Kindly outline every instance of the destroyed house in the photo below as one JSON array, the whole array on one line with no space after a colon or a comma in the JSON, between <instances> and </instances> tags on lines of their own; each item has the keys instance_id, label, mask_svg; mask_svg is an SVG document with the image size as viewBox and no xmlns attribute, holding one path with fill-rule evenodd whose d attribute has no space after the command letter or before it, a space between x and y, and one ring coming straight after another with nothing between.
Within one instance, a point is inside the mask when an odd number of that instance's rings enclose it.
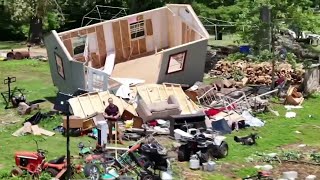
<instances>
[{"instance_id":1,"label":"destroyed house","mask_svg":"<svg viewBox=\"0 0 320 180\"><path fill-rule=\"evenodd\" d=\"M90 91L100 91L118 87L122 84L115 78L131 78L143 80L146 83L161 83L165 82L192 85L197 81L202 81L204 71L208 39L209 35L190 5L179 4L168 4L163 7L102 22L59 33L55 31L50 32L45 38L45 43L47 50L49 60L52 79L55 86L62 92L72 94L79 89Z\"/></svg>"}]
</instances>

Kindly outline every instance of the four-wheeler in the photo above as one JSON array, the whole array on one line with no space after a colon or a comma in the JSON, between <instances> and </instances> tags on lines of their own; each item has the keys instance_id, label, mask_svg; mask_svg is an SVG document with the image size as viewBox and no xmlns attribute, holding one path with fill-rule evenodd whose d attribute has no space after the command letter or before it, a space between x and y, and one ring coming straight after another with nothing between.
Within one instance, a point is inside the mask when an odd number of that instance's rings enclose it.
<instances>
[{"instance_id":1,"label":"four-wheeler","mask_svg":"<svg viewBox=\"0 0 320 180\"><path fill-rule=\"evenodd\" d=\"M201 165L204 162L208 161L209 157L214 158L223 158L227 156L228 154L228 145L225 140L226 137L215 134L215 132L208 130L202 132L201 133L199 129L189 129L187 130L188 136L185 136L185 133L181 133L181 136L180 141L181 145L178 150L178 160L181 161L188 161L190 160L190 156L196 154L199 156L200 161Z\"/></svg>"},{"instance_id":2,"label":"four-wheeler","mask_svg":"<svg viewBox=\"0 0 320 180\"><path fill-rule=\"evenodd\" d=\"M59 179L65 175L67 170L67 164L65 160L65 156L62 156L56 159L47 162L46 159L45 154L48 152L39 148L36 140L33 141L35 141L37 146L37 150L36 152L32 152L24 151L16 152L14 157L16 166L11 171L11 175L14 176L20 176L24 174L25 171L33 176L38 176L44 171L48 172L51 176L56 178Z\"/></svg>"}]
</instances>

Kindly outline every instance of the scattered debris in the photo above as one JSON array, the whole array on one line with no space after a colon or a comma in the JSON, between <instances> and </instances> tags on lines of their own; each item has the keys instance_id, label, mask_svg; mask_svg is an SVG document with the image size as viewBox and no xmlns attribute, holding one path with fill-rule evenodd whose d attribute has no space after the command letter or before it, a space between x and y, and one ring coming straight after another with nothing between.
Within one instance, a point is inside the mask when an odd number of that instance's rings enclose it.
<instances>
[{"instance_id":1,"label":"scattered debris","mask_svg":"<svg viewBox=\"0 0 320 180\"><path fill-rule=\"evenodd\" d=\"M296 113L294 112L286 112L285 117L288 118L295 118L296 117Z\"/></svg>"},{"instance_id":2,"label":"scattered debris","mask_svg":"<svg viewBox=\"0 0 320 180\"><path fill-rule=\"evenodd\" d=\"M24 126L19 129L12 134L12 135L17 137L20 136L27 134L40 135L52 136L56 134L54 133L49 131L41 128L37 125L33 125L29 122L24 123Z\"/></svg>"}]
</instances>

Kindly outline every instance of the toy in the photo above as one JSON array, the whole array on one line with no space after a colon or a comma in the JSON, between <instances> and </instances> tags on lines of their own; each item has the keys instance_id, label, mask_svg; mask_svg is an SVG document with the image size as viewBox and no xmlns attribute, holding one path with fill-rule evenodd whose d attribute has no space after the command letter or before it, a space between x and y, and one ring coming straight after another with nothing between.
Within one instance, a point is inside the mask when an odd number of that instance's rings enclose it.
<instances>
[{"instance_id":1,"label":"toy","mask_svg":"<svg viewBox=\"0 0 320 180\"><path fill-rule=\"evenodd\" d=\"M38 176L44 171L48 172L51 176L56 178L58 179L62 177L65 173L67 170L67 164L65 161L65 156L62 156L56 159L46 162L46 159L45 154L48 152L46 151L38 148L38 144L36 140L34 140L36 143L37 147L37 151L35 152L22 151L18 152L15 153L15 159L16 167L14 167L11 171L11 175L15 177L15 176L19 176L23 175L24 171L29 173L34 176Z\"/></svg>"}]
</instances>

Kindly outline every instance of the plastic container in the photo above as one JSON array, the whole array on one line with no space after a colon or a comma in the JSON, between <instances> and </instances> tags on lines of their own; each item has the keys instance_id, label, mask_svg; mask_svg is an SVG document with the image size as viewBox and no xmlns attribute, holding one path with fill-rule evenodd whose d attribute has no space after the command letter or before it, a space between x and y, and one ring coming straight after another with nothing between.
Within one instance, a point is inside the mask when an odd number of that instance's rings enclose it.
<instances>
[{"instance_id":1,"label":"plastic container","mask_svg":"<svg viewBox=\"0 0 320 180\"><path fill-rule=\"evenodd\" d=\"M207 165L208 163L207 168L210 173L211 172L215 170L216 163L212 161L208 161Z\"/></svg>"},{"instance_id":2,"label":"plastic container","mask_svg":"<svg viewBox=\"0 0 320 180\"><path fill-rule=\"evenodd\" d=\"M190 157L189 165L190 169L194 170L198 170L200 167L200 161L197 155L194 155Z\"/></svg>"},{"instance_id":3,"label":"plastic container","mask_svg":"<svg viewBox=\"0 0 320 180\"><path fill-rule=\"evenodd\" d=\"M161 180L172 180L173 178L170 172L161 172Z\"/></svg>"},{"instance_id":4,"label":"plastic container","mask_svg":"<svg viewBox=\"0 0 320 180\"><path fill-rule=\"evenodd\" d=\"M298 177L298 173L295 171L286 171L288 172L283 172L283 178L286 179L293 180L297 178Z\"/></svg>"},{"instance_id":5,"label":"plastic container","mask_svg":"<svg viewBox=\"0 0 320 180\"><path fill-rule=\"evenodd\" d=\"M242 47L241 45L239 49L240 53L245 54L249 54L250 52L250 46L248 45L242 45Z\"/></svg>"},{"instance_id":6,"label":"plastic container","mask_svg":"<svg viewBox=\"0 0 320 180\"><path fill-rule=\"evenodd\" d=\"M203 171L208 171L208 163L202 163L202 167Z\"/></svg>"}]
</instances>

